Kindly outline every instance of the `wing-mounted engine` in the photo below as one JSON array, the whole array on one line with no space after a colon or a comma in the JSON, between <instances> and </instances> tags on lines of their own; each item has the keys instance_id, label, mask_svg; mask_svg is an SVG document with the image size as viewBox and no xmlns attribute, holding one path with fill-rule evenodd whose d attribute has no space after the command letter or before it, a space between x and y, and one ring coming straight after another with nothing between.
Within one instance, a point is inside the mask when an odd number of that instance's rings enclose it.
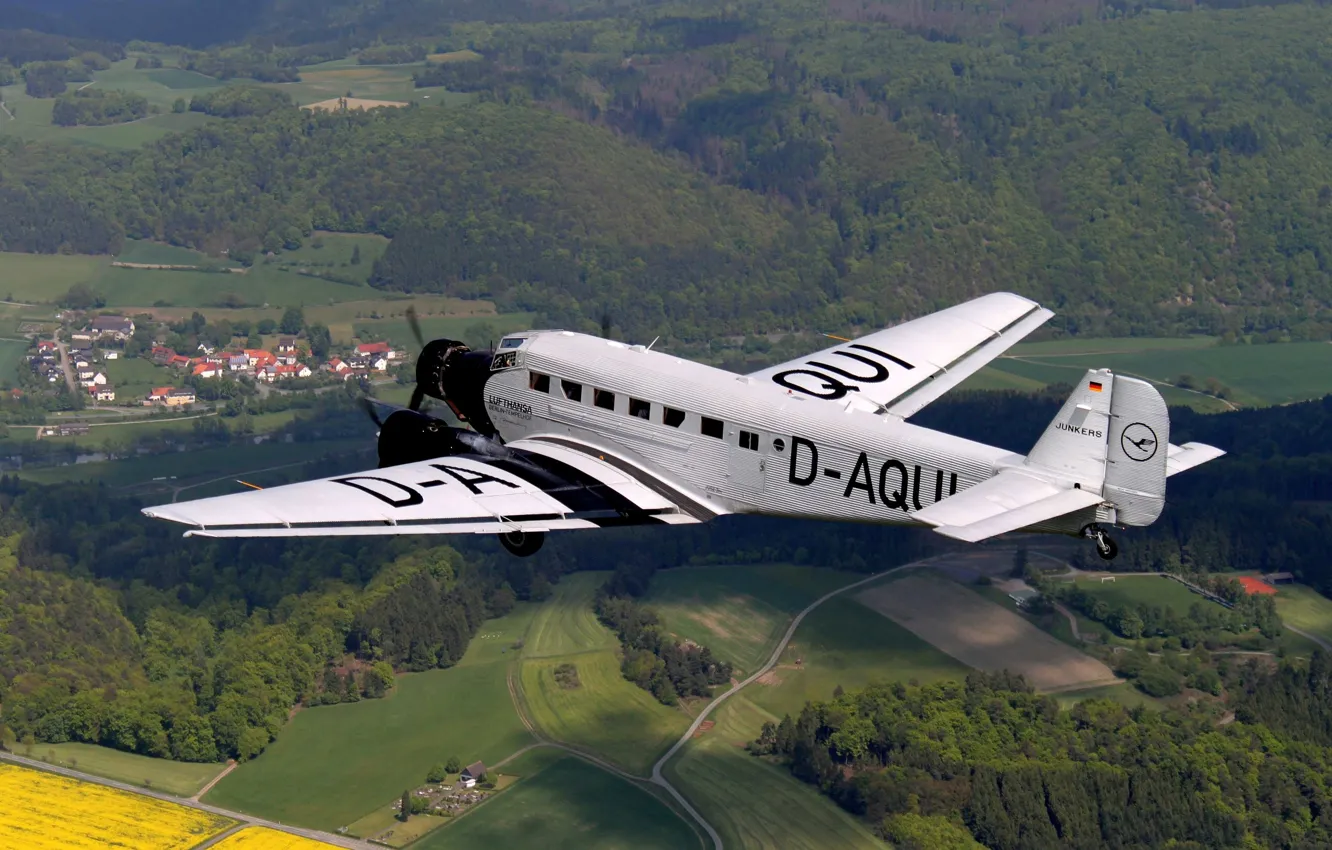
<instances>
[{"instance_id":1,"label":"wing-mounted engine","mask_svg":"<svg viewBox=\"0 0 1332 850\"><path fill-rule=\"evenodd\" d=\"M426 344L418 358L416 373L416 387L409 405L412 411L418 411L425 396L446 402L457 418L485 437L493 437L497 432L486 411L484 395L485 384L491 373L494 351L474 351L458 340L437 339Z\"/></svg>"},{"instance_id":2,"label":"wing-mounted engine","mask_svg":"<svg viewBox=\"0 0 1332 850\"><path fill-rule=\"evenodd\" d=\"M377 447L380 468L388 467L462 454L496 457L503 456L508 452L497 439L469 430L451 427L442 420L414 410L397 408L381 422Z\"/></svg>"}]
</instances>

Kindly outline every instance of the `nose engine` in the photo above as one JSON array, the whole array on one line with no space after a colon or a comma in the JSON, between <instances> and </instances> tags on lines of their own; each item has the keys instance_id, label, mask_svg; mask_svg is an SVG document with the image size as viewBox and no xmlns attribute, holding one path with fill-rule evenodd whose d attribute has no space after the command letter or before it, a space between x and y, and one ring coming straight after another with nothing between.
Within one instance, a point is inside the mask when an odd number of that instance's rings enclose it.
<instances>
[{"instance_id":1,"label":"nose engine","mask_svg":"<svg viewBox=\"0 0 1332 850\"><path fill-rule=\"evenodd\" d=\"M417 381L410 405L411 410L418 411L424 395L446 402L457 418L485 437L493 437L497 432L486 411L484 400L484 385L490 374L494 351L473 351L461 341L438 339L426 344L418 358L416 375Z\"/></svg>"}]
</instances>

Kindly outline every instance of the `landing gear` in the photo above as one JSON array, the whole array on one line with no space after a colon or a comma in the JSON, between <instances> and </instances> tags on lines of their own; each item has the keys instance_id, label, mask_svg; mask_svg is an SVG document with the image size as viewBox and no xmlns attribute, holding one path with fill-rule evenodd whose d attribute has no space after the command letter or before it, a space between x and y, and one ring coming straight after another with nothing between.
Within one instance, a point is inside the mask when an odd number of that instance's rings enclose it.
<instances>
[{"instance_id":1,"label":"landing gear","mask_svg":"<svg viewBox=\"0 0 1332 850\"><path fill-rule=\"evenodd\" d=\"M1109 561L1114 559L1118 553L1117 545L1105 530L1098 525L1093 523L1083 528L1081 535L1094 541L1097 554L1102 560Z\"/></svg>"},{"instance_id":2,"label":"landing gear","mask_svg":"<svg viewBox=\"0 0 1332 850\"><path fill-rule=\"evenodd\" d=\"M525 557L535 554L542 546L545 534L541 532L532 532L515 531L500 535L500 541L504 548L512 554L519 557Z\"/></svg>"}]
</instances>

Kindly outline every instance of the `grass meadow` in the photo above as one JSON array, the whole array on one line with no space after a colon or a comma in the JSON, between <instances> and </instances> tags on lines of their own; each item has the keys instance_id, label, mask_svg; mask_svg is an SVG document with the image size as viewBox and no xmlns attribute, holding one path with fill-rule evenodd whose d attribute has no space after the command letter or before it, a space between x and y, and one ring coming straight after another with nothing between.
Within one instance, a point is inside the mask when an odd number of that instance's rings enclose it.
<instances>
[{"instance_id":1,"label":"grass meadow","mask_svg":"<svg viewBox=\"0 0 1332 850\"><path fill-rule=\"evenodd\" d=\"M190 763L150 757L90 744L69 742L60 744L38 744L34 746L30 757L56 765L126 783L186 797L192 796L225 767L219 763ZM21 754L27 755L23 747L19 747Z\"/></svg>"},{"instance_id":2,"label":"grass meadow","mask_svg":"<svg viewBox=\"0 0 1332 850\"><path fill-rule=\"evenodd\" d=\"M1309 586L1288 583L1276 585L1278 589L1275 601L1279 616L1288 624L1328 641L1332 641L1332 600L1324 596Z\"/></svg>"},{"instance_id":3,"label":"grass meadow","mask_svg":"<svg viewBox=\"0 0 1332 850\"><path fill-rule=\"evenodd\" d=\"M564 755L532 775L526 775L510 789L444 828L437 830L413 845L414 850L469 850L476 847L498 847L507 850L617 850L621 848L673 850L700 847L700 840L691 827L650 793L625 780L570 755ZM515 764L516 773L524 768Z\"/></svg>"},{"instance_id":4,"label":"grass meadow","mask_svg":"<svg viewBox=\"0 0 1332 850\"><path fill-rule=\"evenodd\" d=\"M1158 575L1144 574L1140 576L1119 576L1113 581L1102 582L1100 578L1077 579L1077 586L1084 591L1104 601L1113 609L1126 605L1169 607L1182 614L1186 613L1193 604L1210 602L1207 598L1194 592L1180 582Z\"/></svg>"},{"instance_id":5,"label":"grass meadow","mask_svg":"<svg viewBox=\"0 0 1332 850\"><path fill-rule=\"evenodd\" d=\"M420 785L432 765L456 755L465 763L480 759L491 765L532 742L514 710L506 683L505 660L496 659L486 663L462 663L450 669L402 675L387 698L299 711L265 753L228 774L205 798L206 802L246 813L332 831L390 803L403 789ZM465 657L491 649L492 641L474 640Z\"/></svg>"}]
</instances>

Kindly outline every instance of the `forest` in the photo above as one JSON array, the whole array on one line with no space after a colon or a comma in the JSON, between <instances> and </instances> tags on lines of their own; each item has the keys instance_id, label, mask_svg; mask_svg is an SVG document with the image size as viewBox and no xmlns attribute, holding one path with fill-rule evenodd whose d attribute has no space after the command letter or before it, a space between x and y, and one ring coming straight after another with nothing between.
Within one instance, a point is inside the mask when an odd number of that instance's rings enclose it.
<instances>
[{"instance_id":1,"label":"forest","mask_svg":"<svg viewBox=\"0 0 1332 850\"><path fill-rule=\"evenodd\" d=\"M143 96L121 91L92 88L63 94L56 98L52 111L52 123L61 126L91 126L123 123L144 118L149 114L149 103Z\"/></svg>"},{"instance_id":2,"label":"forest","mask_svg":"<svg viewBox=\"0 0 1332 850\"><path fill-rule=\"evenodd\" d=\"M876 685L806 704L798 716L766 723L749 752L785 764L795 778L814 785L905 848L937 847L938 837L961 830L993 850L1046 847L1091 848L1172 847L1184 848L1319 847L1332 842L1332 792L1327 783L1332 756L1325 732L1332 717L1327 699L1332 659L1321 649L1303 666L1288 662L1272 673L1249 667L1236 676L1245 694L1238 721L1224 726L1174 710L1127 709L1109 700L1091 699L1063 711L1053 697L1036 694L1019 676L973 672L962 682ZM1283 709L1298 709L1296 725L1288 726Z\"/></svg>"},{"instance_id":3,"label":"forest","mask_svg":"<svg viewBox=\"0 0 1332 850\"><path fill-rule=\"evenodd\" d=\"M423 106L365 114L314 116L220 90L194 107L228 119L126 153L4 142L0 186L25 197L0 211L0 243L23 250L111 251L122 234L245 256L297 247L318 227L395 237L373 278L379 288L491 297L505 307L537 312L547 324L590 325L607 309L628 336L699 343L729 335L878 326L997 288L1021 292L1056 308L1059 329L1082 334L1270 333L1289 339L1327 339L1332 332L1332 277L1326 245L1332 242L1332 56L1319 34L1332 26L1332 9L1320 4L1147 13L1139 4L1011 3L1002 22L984 4L924 8L833 3L817 9L787 1L720 12L704 6L602 8L553 24L554 11L518 3L485 11L451 3L447 11L410 2L363 14L366 30L343 40L317 35L325 9L282 39L187 50L135 43L162 61L224 78L293 79L304 60L410 55L419 85L443 83L480 101L464 107ZM469 49L479 60L419 63L420 51ZM68 222L63 243L28 235L56 218ZM30 81L59 74L30 65Z\"/></svg>"}]
</instances>

